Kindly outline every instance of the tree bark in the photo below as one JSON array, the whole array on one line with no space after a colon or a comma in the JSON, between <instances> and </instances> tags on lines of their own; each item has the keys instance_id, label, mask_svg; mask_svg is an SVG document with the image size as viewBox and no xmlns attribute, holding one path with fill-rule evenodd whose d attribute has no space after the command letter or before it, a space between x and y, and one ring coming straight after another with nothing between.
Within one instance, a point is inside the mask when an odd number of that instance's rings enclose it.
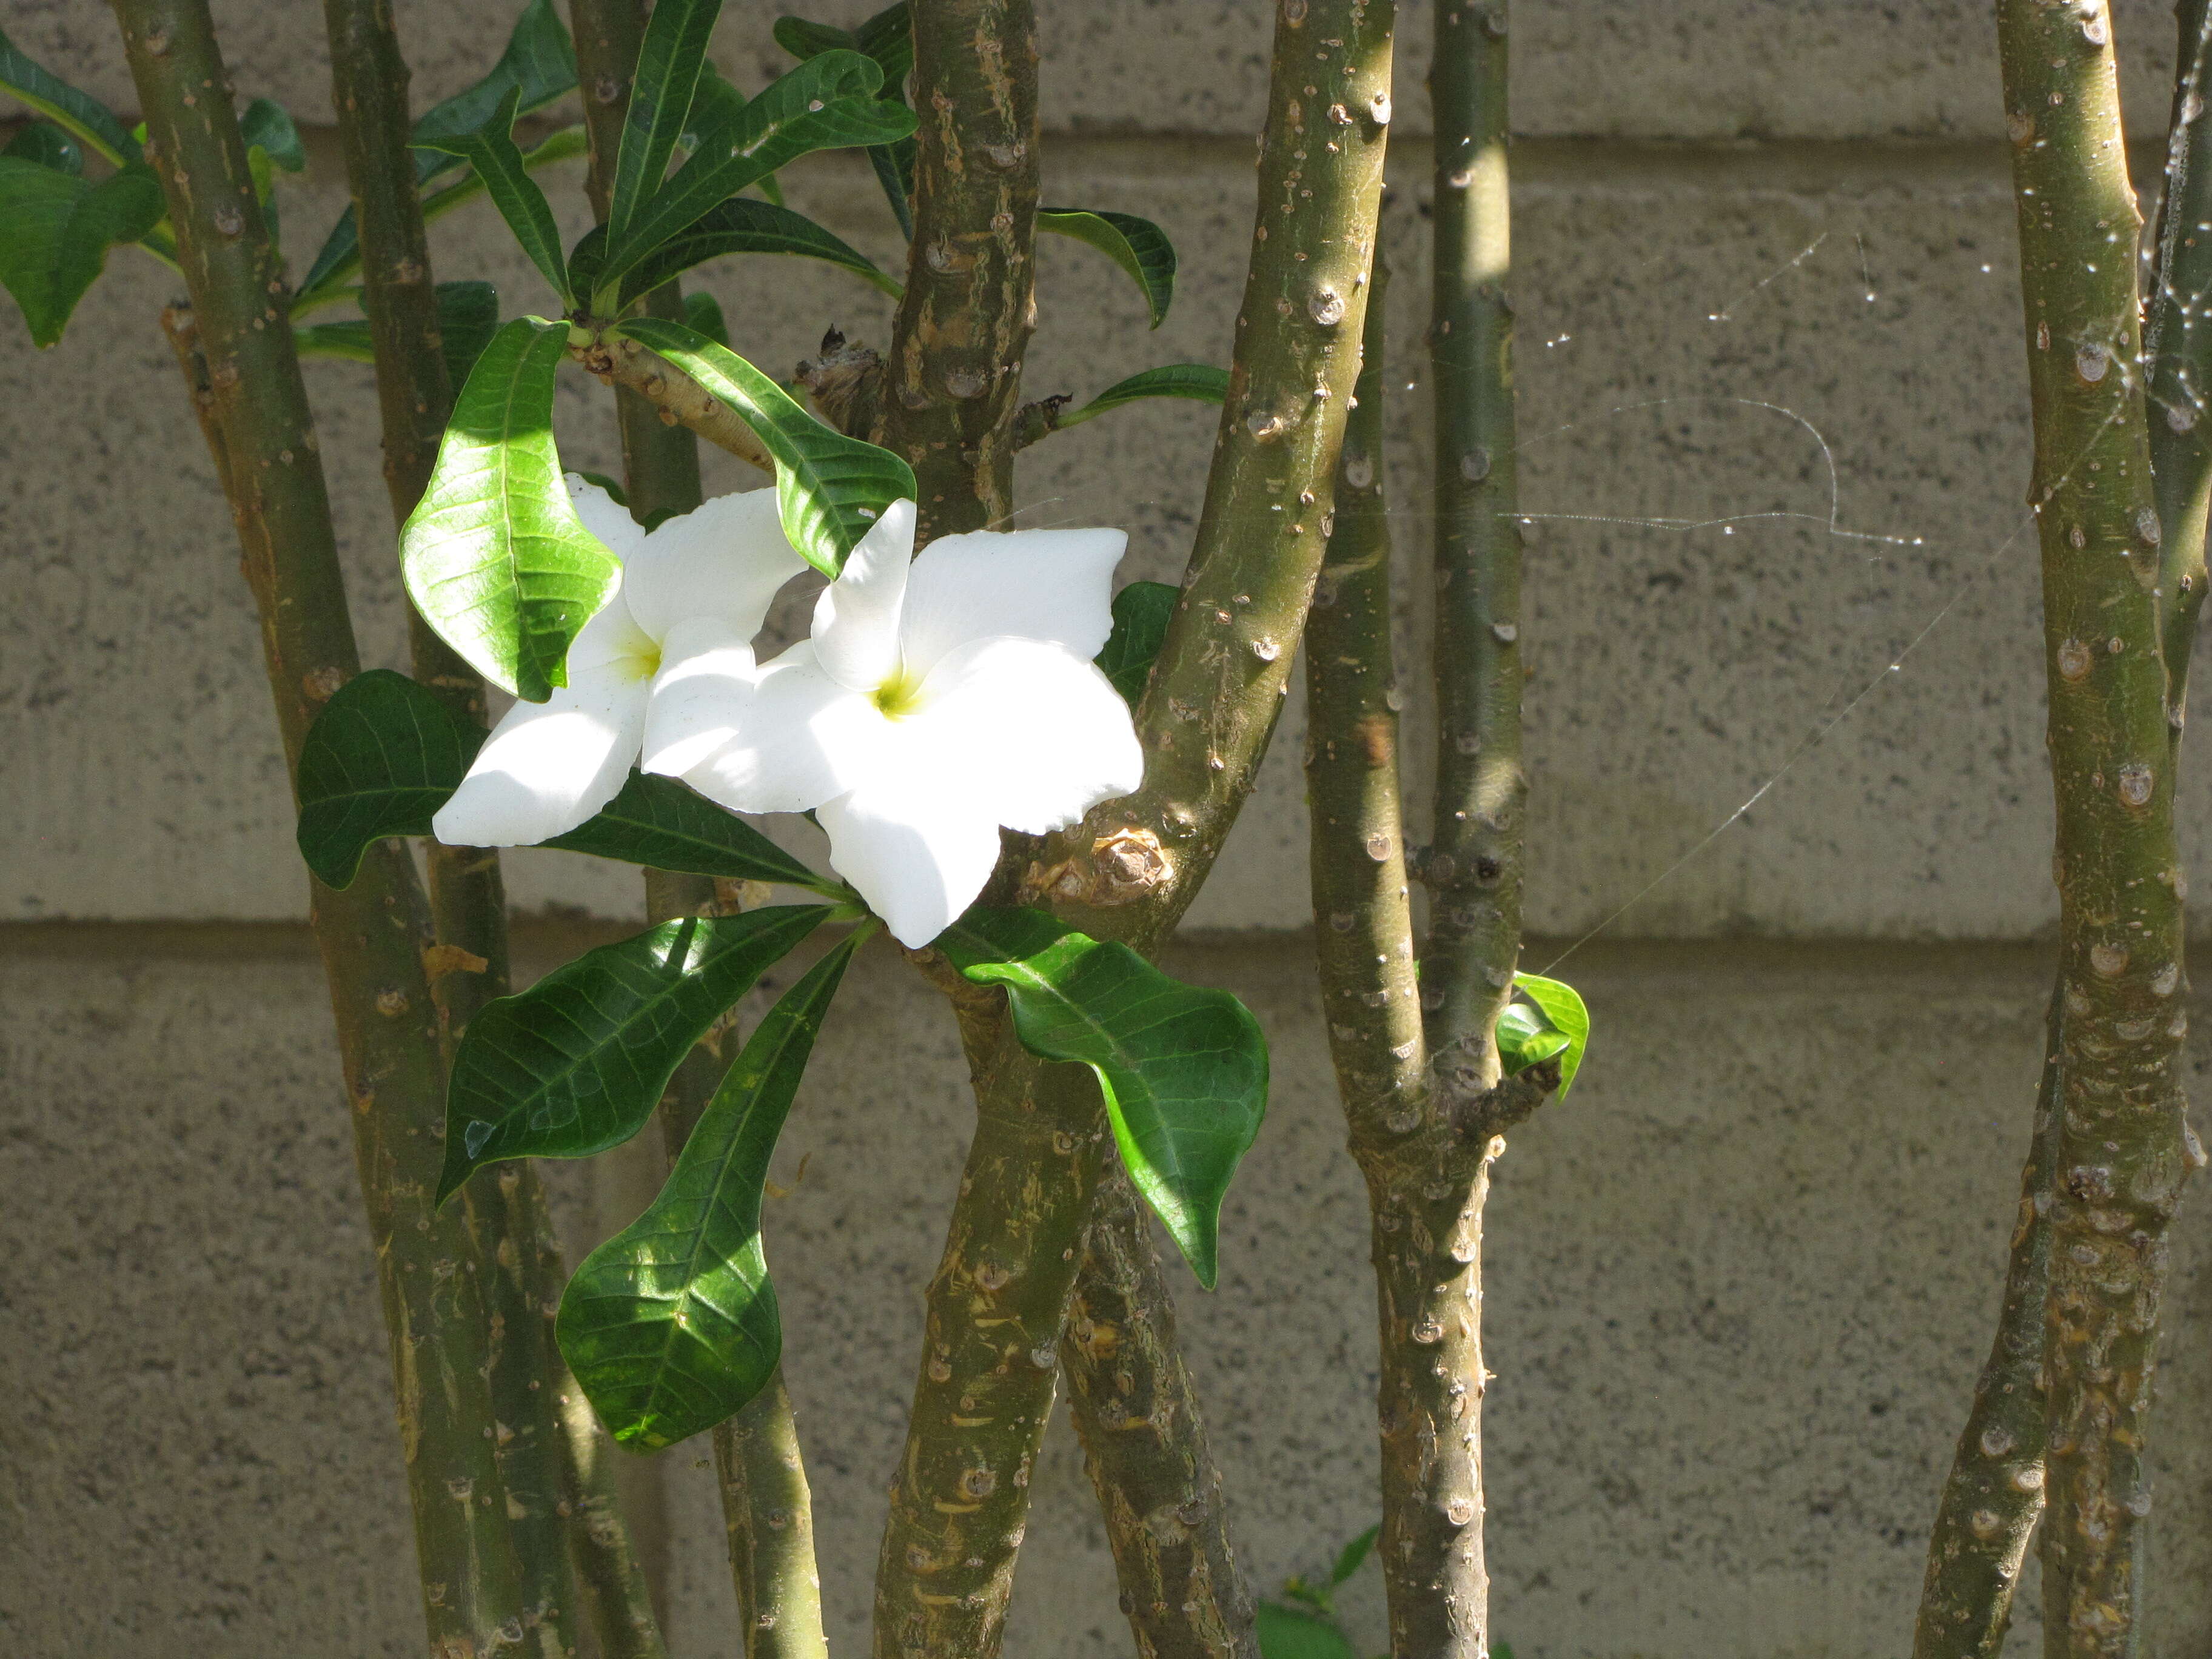
<instances>
[{"instance_id":1,"label":"tree bark","mask_svg":"<svg viewBox=\"0 0 2212 1659\"><path fill-rule=\"evenodd\" d=\"M2160 599L2160 520L2154 497L2140 360L2135 249L2142 222L2127 175L2108 17L2101 12L1998 0L1998 35L2018 205L2036 454L2032 494L2040 535L2061 921L2061 1101L2046 1322L2048 1510L2043 1533L2046 1651L2071 1659L2136 1653L2148 1491L2143 1462L2170 1224L2190 1162L2180 1063L2184 888L2172 829L2172 777Z\"/></svg>"},{"instance_id":2,"label":"tree bark","mask_svg":"<svg viewBox=\"0 0 2212 1659\"><path fill-rule=\"evenodd\" d=\"M434 1208L444 1107L440 1022L422 954L430 941L428 905L404 849L387 842L371 849L354 884L341 892L314 885L311 917L330 984L354 1125L357 1164L379 1267L431 1647L441 1651L522 1643L531 1618L507 1528L503 1486L491 1437L483 1287L465 1211ZM359 669L316 440L283 305L285 292L228 99L206 91L229 84L204 0L118 0L115 7L192 302L163 316L237 527L246 576L257 602L270 684L289 767L320 704Z\"/></svg>"},{"instance_id":3,"label":"tree bark","mask_svg":"<svg viewBox=\"0 0 2212 1659\"><path fill-rule=\"evenodd\" d=\"M1019 405L1020 367L1035 321L1033 248L1039 184L1036 14L1032 0L912 0L917 128L913 230L904 294L895 317L885 407L886 445L907 457L916 471L920 543L1002 523L1012 511L1012 421Z\"/></svg>"},{"instance_id":4,"label":"tree bark","mask_svg":"<svg viewBox=\"0 0 2212 1659\"><path fill-rule=\"evenodd\" d=\"M1188 906L1246 794L1277 715L1322 549L1345 410L1356 374L1389 105L1390 8L1343 1L1293 3L1279 10L1255 249L1233 353L1231 388L1188 574L1137 726L1148 757L1144 787L1049 840L1021 884L1023 902L1042 902L1085 932L1155 951ZM1027 1506L1027 1483L1053 1399L1056 1348L1070 1310L1081 1244L1103 1162L1104 1110L1087 1072L1031 1060L1001 1018L996 1043L980 1046L978 1119L941 1266L927 1294L925 1350L878 1574L875 1649L880 1659L924 1654L988 1659L997 1651ZM917 203L917 251L928 246L927 203ZM932 106L931 81L923 76L916 101Z\"/></svg>"}]
</instances>

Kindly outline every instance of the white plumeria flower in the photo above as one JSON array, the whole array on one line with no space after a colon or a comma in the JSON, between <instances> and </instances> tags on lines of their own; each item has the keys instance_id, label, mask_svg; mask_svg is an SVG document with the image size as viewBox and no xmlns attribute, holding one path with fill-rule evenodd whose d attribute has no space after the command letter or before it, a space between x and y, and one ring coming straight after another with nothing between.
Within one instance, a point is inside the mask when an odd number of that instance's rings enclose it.
<instances>
[{"instance_id":1,"label":"white plumeria flower","mask_svg":"<svg viewBox=\"0 0 2212 1659\"><path fill-rule=\"evenodd\" d=\"M1140 784L1143 758L1127 704L1093 662L1110 632L1110 579L1127 544L1118 529L970 533L941 538L912 557L916 507L902 500L886 510L817 602L810 639L756 671L735 659L665 676L646 769L677 775L710 799L740 812L798 811L813 808L830 837L832 861L900 941L921 948L975 899L999 856L999 827L1042 833L1077 822L1097 802L1129 793Z\"/></svg>"},{"instance_id":2,"label":"white plumeria flower","mask_svg":"<svg viewBox=\"0 0 2212 1659\"><path fill-rule=\"evenodd\" d=\"M582 525L622 563L618 592L581 629L566 657L568 684L544 703L518 702L490 732L462 785L432 819L436 837L447 844L491 847L534 844L559 835L588 820L617 793L653 730L649 702L657 680L679 679L699 659L752 666L751 643L779 587L805 566L781 532L775 490L765 489L718 496L647 532L601 488L569 473L567 486Z\"/></svg>"}]
</instances>

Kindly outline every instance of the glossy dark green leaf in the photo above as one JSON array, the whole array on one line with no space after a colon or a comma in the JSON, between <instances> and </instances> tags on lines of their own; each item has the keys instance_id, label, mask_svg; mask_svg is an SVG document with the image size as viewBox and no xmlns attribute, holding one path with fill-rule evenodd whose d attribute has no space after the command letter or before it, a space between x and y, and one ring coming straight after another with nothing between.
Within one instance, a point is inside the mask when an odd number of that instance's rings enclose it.
<instances>
[{"instance_id":1,"label":"glossy dark green leaf","mask_svg":"<svg viewBox=\"0 0 2212 1659\"><path fill-rule=\"evenodd\" d=\"M812 258L841 266L895 297L902 292L901 284L834 234L803 216L766 201L734 197L717 204L696 222L653 251L621 278L614 307L618 311L664 283L708 260L730 254L780 254ZM577 287L584 289L586 264L595 257L596 229L578 244Z\"/></svg>"},{"instance_id":2,"label":"glossy dark green leaf","mask_svg":"<svg viewBox=\"0 0 2212 1659\"><path fill-rule=\"evenodd\" d=\"M338 890L351 884L366 849L377 840L395 836L429 836L433 815L457 789L485 738L484 729L458 717L431 691L403 674L377 669L356 676L330 698L308 731L299 758L297 843L306 864L324 884Z\"/></svg>"},{"instance_id":3,"label":"glossy dark green leaf","mask_svg":"<svg viewBox=\"0 0 2212 1659\"><path fill-rule=\"evenodd\" d=\"M81 175L84 167L81 145L55 122L32 121L21 128L0 155L73 176Z\"/></svg>"},{"instance_id":4,"label":"glossy dark green leaf","mask_svg":"<svg viewBox=\"0 0 2212 1659\"><path fill-rule=\"evenodd\" d=\"M544 191L530 175L523 154L513 141L510 130L519 106L520 88L509 88L486 125L474 132L422 141L423 145L463 157L471 165L511 231L567 307L574 307L574 298L562 255L557 224Z\"/></svg>"},{"instance_id":5,"label":"glossy dark green leaf","mask_svg":"<svg viewBox=\"0 0 2212 1659\"><path fill-rule=\"evenodd\" d=\"M1333 1620L1277 1602L1261 1601L1256 1610L1255 1635L1262 1659L1360 1659L1357 1650Z\"/></svg>"},{"instance_id":6,"label":"glossy dark green leaf","mask_svg":"<svg viewBox=\"0 0 2212 1659\"><path fill-rule=\"evenodd\" d=\"M1055 416L1054 425L1060 428L1082 422L1128 404L1147 398L1165 398L1190 399L1218 405L1225 400L1229 380L1228 370L1199 364L1170 364L1143 371L1115 384L1085 404Z\"/></svg>"},{"instance_id":7,"label":"glossy dark green leaf","mask_svg":"<svg viewBox=\"0 0 2212 1659\"><path fill-rule=\"evenodd\" d=\"M855 929L786 992L748 1041L691 1133L661 1193L636 1221L588 1255L563 1291L556 1330L562 1355L617 1443L641 1451L661 1448L714 1426L751 1401L773 1376L781 1352L781 1322L760 1237L762 1200L769 1163L823 1023L861 932Z\"/></svg>"},{"instance_id":8,"label":"glossy dark green leaf","mask_svg":"<svg viewBox=\"0 0 2212 1659\"><path fill-rule=\"evenodd\" d=\"M1562 1039L1546 1052L1532 1054L1523 1065L1559 1054L1560 1064L1560 1080L1556 1097L1563 1099L1571 1085L1587 1048L1590 1028L1589 1015L1582 997L1565 982L1522 973L1516 976L1516 991L1540 1011L1550 1034ZM1501 1037L1499 1048L1503 1058L1505 1044Z\"/></svg>"},{"instance_id":9,"label":"glossy dark green leaf","mask_svg":"<svg viewBox=\"0 0 2212 1659\"><path fill-rule=\"evenodd\" d=\"M713 295L703 290L694 290L683 296L687 325L716 344L728 349L729 339L726 322L719 302Z\"/></svg>"},{"instance_id":10,"label":"glossy dark green leaf","mask_svg":"<svg viewBox=\"0 0 2212 1659\"><path fill-rule=\"evenodd\" d=\"M702 135L698 150L645 204L620 237L611 237L599 280L601 291L720 202L775 172L799 156L820 149L890 143L914 131L914 117L902 106L877 100L883 73L874 61L858 52L836 51L804 62L775 82L729 119ZM594 309L604 309L595 293Z\"/></svg>"},{"instance_id":11,"label":"glossy dark green leaf","mask_svg":"<svg viewBox=\"0 0 2212 1659\"><path fill-rule=\"evenodd\" d=\"M498 329L498 301L494 285L479 280L437 284L435 290L442 349L452 385L464 386L475 363ZM374 342L368 320L360 319L295 328L295 345L301 356L342 358L374 364Z\"/></svg>"},{"instance_id":12,"label":"glossy dark green leaf","mask_svg":"<svg viewBox=\"0 0 2212 1659\"><path fill-rule=\"evenodd\" d=\"M288 173L298 173L304 170L307 161L303 143L294 121L282 106L266 97L252 100L240 118L241 138L248 149L261 149L275 166Z\"/></svg>"},{"instance_id":13,"label":"glossy dark green leaf","mask_svg":"<svg viewBox=\"0 0 2212 1659\"><path fill-rule=\"evenodd\" d=\"M851 31L789 16L778 20L775 39L795 57L805 61L832 50L858 50L878 63L884 78L878 94L880 100L904 104L904 83L913 67L912 32L908 8L902 1L878 13ZM912 240L911 201L915 147L910 135L885 144L869 145L866 154L905 238Z\"/></svg>"},{"instance_id":14,"label":"glossy dark green leaf","mask_svg":"<svg viewBox=\"0 0 2212 1659\"><path fill-rule=\"evenodd\" d=\"M902 96L904 82L915 65L910 12L905 0L884 9L861 22L853 33L858 48L879 64L884 74L885 96Z\"/></svg>"},{"instance_id":15,"label":"glossy dark green leaf","mask_svg":"<svg viewBox=\"0 0 2212 1659\"><path fill-rule=\"evenodd\" d=\"M1182 985L1120 943L1097 941L1037 910L976 908L953 923L935 942L969 981L1006 988L1018 1034L1029 1051L1046 1059L1086 1063L1097 1076L1125 1167L1206 1287L1217 1281L1218 1210L1237 1163L1256 1136L1266 1107L1269 1062L1265 1038L1249 1012L1228 992Z\"/></svg>"},{"instance_id":16,"label":"glossy dark green leaf","mask_svg":"<svg viewBox=\"0 0 2212 1659\"><path fill-rule=\"evenodd\" d=\"M576 89L576 67L569 37L551 0L531 0L518 18L499 64L482 80L424 113L414 125L411 137L418 144L476 131L489 121L509 90L519 89L518 112L527 114ZM350 206L341 216L301 284L294 307L295 315L327 301L359 267L358 234ZM584 131L580 126L552 136L525 158L532 169L550 161L585 153ZM428 147L412 151L418 187L464 165L461 157ZM446 191L425 200L425 219L436 217L481 191L481 182L471 179L449 199Z\"/></svg>"},{"instance_id":17,"label":"glossy dark green leaf","mask_svg":"<svg viewBox=\"0 0 2212 1659\"><path fill-rule=\"evenodd\" d=\"M903 459L887 450L837 433L802 408L775 381L736 355L684 325L647 317L623 323L622 332L676 365L744 419L777 462L777 483L782 528L795 550L825 574L833 576L885 507L916 494L913 471Z\"/></svg>"},{"instance_id":18,"label":"glossy dark green leaf","mask_svg":"<svg viewBox=\"0 0 2212 1659\"><path fill-rule=\"evenodd\" d=\"M621 246L645 203L660 188L687 122L712 31L721 9L721 0L659 0L651 11L641 43L621 140L608 215L610 242Z\"/></svg>"},{"instance_id":19,"label":"glossy dark green leaf","mask_svg":"<svg viewBox=\"0 0 2212 1659\"><path fill-rule=\"evenodd\" d=\"M454 1056L447 1106L445 1158L437 1195L441 1203L478 1167L516 1157L581 1158L626 1141L648 1121L678 1062L757 978L832 913L826 905L769 907L725 918L683 917L588 952L556 969L525 992L489 1003L470 1024Z\"/></svg>"},{"instance_id":20,"label":"glossy dark green leaf","mask_svg":"<svg viewBox=\"0 0 2212 1659\"><path fill-rule=\"evenodd\" d=\"M585 824L544 845L650 867L727 878L836 890L834 884L781 849L750 825L672 778L634 771L617 796Z\"/></svg>"},{"instance_id":21,"label":"glossy dark green leaf","mask_svg":"<svg viewBox=\"0 0 2212 1659\"><path fill-rule=\"evenodd\" d=\"M0 89L58 125L108 161L118 166L140 160L143 153L142 144L104 105L52 74L15 46L4 32L0 32Z\"/></svg>"},{"instance_id":22,"label":"glossy dark green leaf","mask_svg":"<svg viewBox=\"0 0 2212 1659\"><path fill-rule=\"evenodd\" d=\"M529 114L577 88L577 71L572 41L552 0L530 0L519 15L498 64L480 81L430 109L415 121L410 138L416 145L473 132L483 127L511 89L518 94L518 113ZM418 183L454 168L459 159L448 154L424 149L416 153Z\"/></svg>"},{"instance_id":23,"label":"glossy dark green leaf","mask_svg":"<svg viewBox=\"0 0 2212 1659\"><path fill-rule=\"evenodd\" d=\"M1172 298L1177 261L1172 245L1158 226L1141 217L1120 213L1067 209L1040 209L1036 228L1079 240L1107 254L1137 283L1147 302L1152 328L1158 328L1167 315Z\"/></svg>"},{"instance_id":24,"label":"glossy dark green leaf","mask_svg":"<svg viewBox=\"0 0 2212 1659\"><path fill-rule=\"evenodd\" d=\"M772 39L795 58L805 61L834 50L859 51L859 42L852 32L840 27L812 21L790 15L780 17L772 27Z\"/></svg>"},{"instance_id":25,"label":"glossy dark green leaf","mask_svg":"<svg viewBox=\"0 0 2212 1659\"><path fill-rule=\"evenodd\" d=\"M526 701L542 702L566 681L565 657L576 635L617 590L620 563L580 522L565 486L551 426L556 370L566 350L567 325L522 317L494 335L459 396L428 489L401 532L400 557L407 590L429 625L487 679Z\"/></svg>"},{"instance_id":26,"label":"glossy dark green leaf","mask_svg":"<svg viewBox=\"0 0 2212 1659\"><path fill-rule=\"evenodd\" d=\"M110 246L142 239L161 222L164 210L160 188L150 170L143 163L132 163L98 183L12 155L0 160L0 281L20 306L35 343L43 349L58 341L79 301L101 272Z\"/></svg>"},{"instance_id":27,"label":"glossy dark green leaf","mask_svg":"<svg viewBox=\"0 0 2212 1659\"><path fill-rule=\"evenodd\" d=\"M1127 584L1114 596L1111 610L1113 623L1108 641L1095 660L1133 712L1139 703L1160 649L1180 592L1170 584L1141 581Z\"/></svg>"}]
</instances>

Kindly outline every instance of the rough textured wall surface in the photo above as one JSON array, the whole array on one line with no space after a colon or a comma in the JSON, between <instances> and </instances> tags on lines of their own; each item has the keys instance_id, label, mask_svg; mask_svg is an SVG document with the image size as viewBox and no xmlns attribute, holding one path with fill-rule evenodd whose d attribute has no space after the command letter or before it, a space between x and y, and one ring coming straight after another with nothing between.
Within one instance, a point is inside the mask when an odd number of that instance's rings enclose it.
<instances>
[{"instance_id":1,"label":"rough textured wall surface","mask_svg":"<svg viewBox=\"0 0 2212 1659\"><path fill-rule=\"evenodd\" d=\"M1566 1108L1537 1120L1502 1164L1490 1231L1497 1626L1522 1659L1875 1659L1904 1650L1922 1536L1986 1339L2024 1139L2054 917L2014 250L1985 7L1845 0L1523 0L1516 9L1524 504L1530 516L1532 926L1562 943L1601 930L1564 969L1591 994L1599 1047ZM0 305L0 1652L95 1659L122 1651L348 1659L417 1650L381 1336L249 605L218 495L155 323L162 274L127 252L53 353L38 354ZM1261 1588L1306 1571L1372 1519L1371 1303L1361 1198L1343 1153L1301 927L1304 830L1295 697L1274 757L1194 921L1181 970L1238 990L1275 1045L1277 1097L1232 1199L1220 1291L1183 1294L1184 1325ZM882 953L864 959L835 1018L777 1170L794 1195L770 1208L841 1652L864 1644L865 1577L908 1396L920 1292L968 1129L955 1044L933 998ZM1074 243L1048 243L1030 392L1087 393L1158 362L1221 360L1250 224L1250 132L1260 109L1267 8L1240 1L1044 6L1048 196L1147 213L1170 229L1183 258L1173 315L1156 333L1119 273ZM1127 575L1171 577L1196 516L1210 414L1188 404L1138 406L1053 439L1024 464L1021 522L1118 522L1132 532ZM2191 1204L2159 1428L2163 1588L2151 1659L2212 1651L2212 1288ZM1099 1659L1128 1649L1079 1462L1063 1431L1042 1474L1009 1652ZM401 651L396 585L366 369L310 364L357 615L373 661ZM708 276L738 345L782 369L832 325L882 343L881 297L836 272L763 259ZM539 966L640 914L635 874L557 854L515 860L513 886ZM672 1626L680 1654L726 1650L729 1600L712 1496L689 1447L664 1459L684 1547L672 1565ZM318 9L222 0L235 82L326 119ZM1422 325L1416 280L1395 286L1408 700L1419 723ZM94 0L11 0L0 24L32 54L127 107L112 21ZM496 51L507 7L396 0L418 105L471 80ZM1426 7L1408 6L1390 244L1402 273L1424 260ZM881 260L901 256L865 169L825 159L792 170L793 202ZM546 296L485 209L456 214L434 232L441 277L488 276L523 311ZM2115 19L2137 137L2155 136L2171 25L2161 3L2121 0ZM781 6L732 3L715 46L742 84L774 70L766 22ZM296 263L343 201L333 149L285 204ZM574 463L607 466L613 440L600 393L580 382L563 393L564 446ZM2212 823L2212 758L2191 763L2182 819L2201 877ZM592 1175L562 1170L560 1186L580 1231L592 1224ZM887 1095L864 1060L890 1042L913 1058ZM572 234L583 221L574 167L548 177Z\"/></svg>"}]
</instances>

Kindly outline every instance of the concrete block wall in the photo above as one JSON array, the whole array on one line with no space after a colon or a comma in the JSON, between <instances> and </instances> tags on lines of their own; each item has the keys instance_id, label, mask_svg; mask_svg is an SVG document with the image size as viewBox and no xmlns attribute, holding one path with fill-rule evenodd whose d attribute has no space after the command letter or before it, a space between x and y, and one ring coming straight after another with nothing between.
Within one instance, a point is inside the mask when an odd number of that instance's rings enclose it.
<instances>
[{"instance_id":1,"label":"concrete block wall","mask_svg":"<svg viewBox=\"0 0 2212 1659\"><path fill-rule=\"evenodd\" d=\"M1985 8L1846 0L1524 0L1516 10L1517 276L1525 502L1530 519L1533 966L1595 931L1561 971L1583 984L1600 1045L1573 1098L1515 1138L1491 1240L1497 1626L1522 1659L1869 1659L1904 1650L1936 1485L1987 1338L2037 1060L2053 903L2032 535L2022 505L2029 451L2005 156ZM0 1652L68 1659L114 1654L401 1655L418 1650L384 1359L250 604L155 317L162 272L118 253L67 338L46 355L0 315ZM1181 972L1237 989L1275 1046L1269 1127L1231 1198L1221 1290L1183 1297L1184 1323L1262 1589L1310 1570L1372 1518L1371 1294L1304 947L1297 708L1192 924ZM770 1215L841 1652L855 1650L919 1322L966 1129L950 1029L928 994L889 959L863 961L836 1020L909 1056L894 1100L832 1029L787 1140L778 1178L807 1176ZM1222 361L1250 224L1251 136L1261 109L1269 9L1115 1L1044 7L1048 193L1156 216L1182 259L1175 313L1152 333L1126 282L1073 244L1044 246L1030 388L1083 394L1170 361ZM1210 414L1187 404L1137 406L1029 453L1022 522L1115 522L1132 532L1127 575L1171 577L1203 483ZM2160 1406L2161 1600L2150 1653L2180 1659L2212 1648L2212 1281L2194 1208ZM1408 697L1420 715L1427 7L1404 7L1390 241ZM1088 1659L1128 1650L1072 1441L1057 1430L1025 1552L1010 1654ZM402 648L368 369L309 364L359 623L372 661ZM880 344L888 312L859 283L775 260L708 276L738 345L780 368L834 324ZM557 854L513 862L527 953L540 967L639 911L635 874ZM240 94L283 99L306 124L328 118L319 9L221 3ZM712 1492L683 1450L665 1461L682 1526L669 1621L685 1654L730 1650ZM132 101L106 10L91 0L12 0L0 21L21 47L123 109ZM421 105L459 88L496 54L507 9L397 0ZM792 170L793 202L887 263L901 256L866 169L836 157ZM487 276L513 312L543 306L536 279L487 210L441 222L441 277ZM2133 133L2163 121L2171 21L2152 0L2113 6ZM336 154L319 125L287 246L303 261L344 199ZM716 55L743 85L774 72L777 5L733 3ZM574 461L611 462L611 420L596 386L566 388L558 418ZM2182 783L2187 854L2201 876L2212 765ZM582 227L574 167L548 183L572 234ZM560 1172L580 1226L588 1171Z\"/></svg>"}]
</instances>

